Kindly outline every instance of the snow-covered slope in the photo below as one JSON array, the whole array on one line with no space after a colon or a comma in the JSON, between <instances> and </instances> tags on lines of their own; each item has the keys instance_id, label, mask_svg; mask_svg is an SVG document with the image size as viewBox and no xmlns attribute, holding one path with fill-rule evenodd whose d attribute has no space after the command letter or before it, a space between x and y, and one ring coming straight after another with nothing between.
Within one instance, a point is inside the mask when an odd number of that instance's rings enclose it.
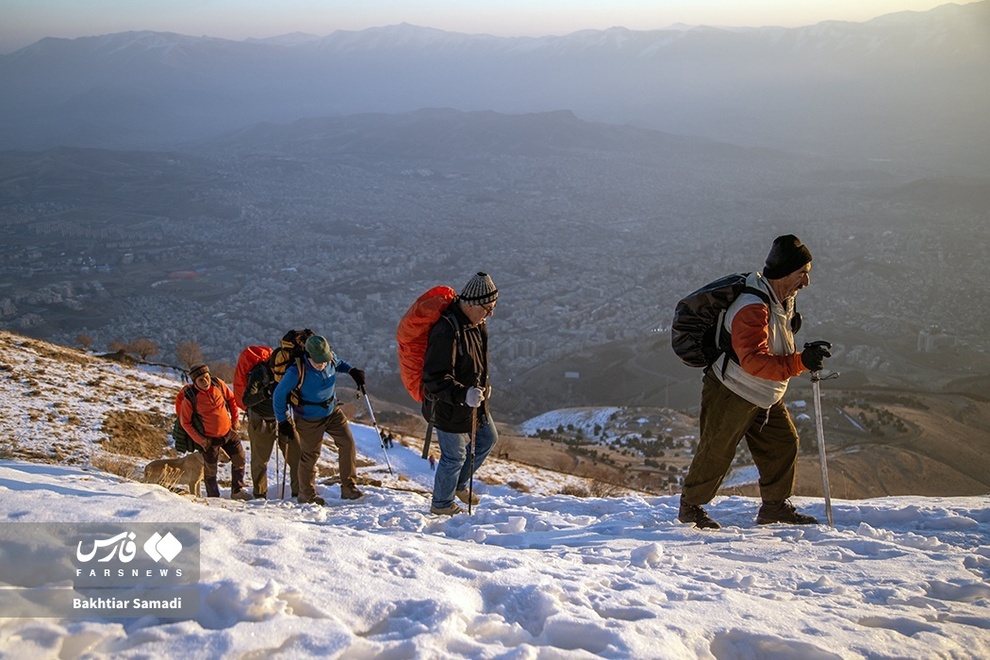
<instances>
[{"instance_id":1,"label":"snow-covered slope","mask_svg":"<svg viewBox=\"0 0 990 660\"><path fill-rule=\"evenodd\" d=\"M144 464L151 459L174 454L166 443L174 414L174 398L181 384L174 372L158 373L86 354L78 350L0 331L0 404L6 412L0 416L0 457L86 466L99 469L110 469L125 477L140 479ZM431 489L433 473L415 445L406 446L400 434L390 454L391 474L375 430L363 424L352 424L359 446L359 477L395 488ZM479 477L477 489L512 488L536 494L551 494L588 484L585 479L543 471L492 457ZM332 472L337 464L335 452L327 445L319 462ZM269 465L269 481L274 484L276 467L274 457ZM355 418L367 420L364 404L359 404ZM229 470L221 466L220 483L229 482ZM245 448L250 458L250 446L243 432Z\"/></svg>"}]
</instances>

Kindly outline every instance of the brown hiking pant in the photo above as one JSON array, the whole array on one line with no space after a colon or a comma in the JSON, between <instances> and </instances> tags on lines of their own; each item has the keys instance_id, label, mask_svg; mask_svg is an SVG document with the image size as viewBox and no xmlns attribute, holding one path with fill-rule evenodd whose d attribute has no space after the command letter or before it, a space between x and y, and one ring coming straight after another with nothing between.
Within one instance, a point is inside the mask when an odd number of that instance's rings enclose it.
<instances>
[{"instance_id":1,"label":"brown hiking pant","mask_svg":"<svg viewBox=\"0 0 990 660\"><path fill-rule=\"evenodd\" d=\"M732 392L708 370L703 379L700 422L700 441L683 486L681 498L685 504L704 505L714 498L730 468L739 441L744 437L760 475L759 486L763 501L781 501L791 496L794 484L799 438L788 412L781 400L768 409L759 408Z\"/></svg>"},{"instance_id":2,"label":"brown hiking pant","mask_svg":"<svg viewBox=\"0 0 990 660\"><path fill-rule=\"evenodd\" d=\"M251 448L250 467L254 498L265 497L268 491L268 465L274 446L279 439L277 433L277 423L273 420L266 420L255 412L248 410L248 433ZM288 466L291 494L299 493L298 474L298 466L300 451L297 436L283 440L279 443L279 451L285 460L285 466ZM275 497L282 497L280 490Z\"/></svg>"},{"instance_id":3,"label":"brown hiking pant","mask_svg":"<svg viewBox=\"0 0 990 660\"><path fill-rule=\"evenodd\" d=\"M329 434L337 446L341 487L355 487L357 482L355 442L343 411L338 407L327 418L311 419L296 418L295 423L300 445L299 472L299 503L311 502L317 495L315 488L316 466L322 447L322 440L324 433Z\"/></svg>"},{"instance_id":4,"label":"brown hiking pant","mask_svg":"<svg viewBox=\"0 0 990 660\"><path fill-rule=\"evenodd\" d=\"M231 440L217 440L218 444L212 443L203 450L204 464L204 483L206 487L208 496L218 496L216 484L220 451L223 450L231 460L231 493L239 492L243 487L244 470L246 462L245 453L239 437Z\"/></svg>"}]
</instances>

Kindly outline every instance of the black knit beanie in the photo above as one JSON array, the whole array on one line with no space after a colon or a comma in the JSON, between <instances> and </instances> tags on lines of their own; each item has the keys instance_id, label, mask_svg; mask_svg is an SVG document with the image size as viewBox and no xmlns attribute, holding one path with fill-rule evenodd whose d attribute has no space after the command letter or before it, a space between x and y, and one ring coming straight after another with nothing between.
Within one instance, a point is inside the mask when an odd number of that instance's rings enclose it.
<instances>
[{"instance_id":1,"label":"black knit beanie","mask_svg":"<svg viewBox=\"0 0 990 660\"><path fill-rule=\"evenodd\" d=\"M764 277L768 279L780 279L793 273L812 261L811 251L794 235L782 235L775 239L768 255L762 272Z\"/></svg>"}]
</instances>

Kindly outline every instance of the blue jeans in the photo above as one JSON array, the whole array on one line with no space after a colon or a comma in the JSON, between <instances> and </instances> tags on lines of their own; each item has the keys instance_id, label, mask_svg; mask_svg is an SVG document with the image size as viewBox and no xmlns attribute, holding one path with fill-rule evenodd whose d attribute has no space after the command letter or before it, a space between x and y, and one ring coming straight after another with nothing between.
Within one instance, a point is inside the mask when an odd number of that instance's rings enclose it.
<instances>
[{"instance_id":1,"label":"blue jeans","mask_svg":"<svg viewBox=\"0 0 990 660\"><path fill-rule=\"evenodd\" d=\"M470 433L450 433L436 429L437 440L441 451L441 456L436 468L432 503L432 507L445 508L454 504L455 491L467 489L472 475L471 465L468 459L470 440ZM479 420L475 443L474 472L478 470L498 440L498 433L489 414Z\"/></svg>"}]
</instances>

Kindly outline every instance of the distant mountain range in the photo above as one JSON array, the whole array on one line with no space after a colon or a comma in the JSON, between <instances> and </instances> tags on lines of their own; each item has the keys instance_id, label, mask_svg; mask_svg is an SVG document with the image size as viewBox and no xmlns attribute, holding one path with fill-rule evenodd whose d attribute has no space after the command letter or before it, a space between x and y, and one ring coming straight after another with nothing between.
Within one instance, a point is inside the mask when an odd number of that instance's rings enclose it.
<instances>
[{"instance_id":1,"label":"distant mountain range","mask_svg":"<svg viewBox=\"0 0 990 660\"><path fill-rule=\"evenodd\" d=\"M933 174L985 175L990 169L990 131L985 130L990 103L990 0L963 5L946 5L927 12L898 12L863 23L827 22L803 28L625 30L583 31L565 36L518 38L458 34L404 24L355 32L339 31L322 38L305 35L242 42L150 32L131 32L69 40L47 38L0 59L0 149L42 149L60 145L126 149L168 149L263 122L286 123L301 119L367 113L398 113L430 108L517 113L570 111L583 120L636 126L738 144L812 153Z\"/></svg>"}]
</instances>

